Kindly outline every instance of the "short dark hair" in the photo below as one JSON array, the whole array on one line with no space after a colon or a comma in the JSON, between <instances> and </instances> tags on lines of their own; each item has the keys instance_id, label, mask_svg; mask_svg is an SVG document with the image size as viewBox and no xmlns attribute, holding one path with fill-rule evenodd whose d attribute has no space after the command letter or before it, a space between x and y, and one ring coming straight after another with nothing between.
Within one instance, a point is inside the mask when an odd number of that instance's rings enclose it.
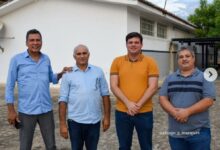
<instances>
[{"instance_id":1,"label":"short dark hair","mask_svg":"<svg viewBox=\"0 0 220 150\"><path fill-rule=\"evenodd\" d=\"M39 31L36 29L32 29L28 31L27 32L26 37L26 41L28 41L28 38L30 34L39 34L42 39L42 37L40 31Z\"/></svg>"},{"instance_id":2,"label":"short dark hair","mask_svg":"<svg viewBox=\"0 0 220 150\"><path fill-rule=\"evenodd\" d=\"M176 54L177 58L178 59L179 59L179 55L181 51L187 50L191 53L192 57L195 57L195 53L193 49L193 47L189 46L182 46L177 52L177 56Z\"/></svg>"},{"instance_id":3,"label":"short dark hair","mask_svg":"<svg viewBox=\"0 0 220 150\"><path fill-rule=\"evenodd\" d=\"M128 33L126 37L126 44L128 40L135 37L139 38L141 43L143 42L143 38L141 34L137 32L130 32L132 33Z\"/></svg>"}]
</instances>

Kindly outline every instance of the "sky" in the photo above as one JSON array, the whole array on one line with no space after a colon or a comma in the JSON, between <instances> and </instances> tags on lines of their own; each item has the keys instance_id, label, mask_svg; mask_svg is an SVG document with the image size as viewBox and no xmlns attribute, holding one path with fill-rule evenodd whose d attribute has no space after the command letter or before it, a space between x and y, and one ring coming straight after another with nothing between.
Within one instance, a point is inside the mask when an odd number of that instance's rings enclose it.
<instances>
[{"instance_id":1,"label":"sky","mask_svg":"<svg viewBox=\"0 0 220 150\"><path fill-rule=\"evenodd\" d=\"M170 12L171 12L180 17L184 19L188 19L186 18L191 14L193 14L194 10L194 9L199 7L200 0L167 0L166 6L165 9ZM160 7L164 8L164 5L166 0L146 0L148 1L159 6ZM212 0L208 0L208 3L212 3L214 1Z\"/></svg>"}]
</instances>

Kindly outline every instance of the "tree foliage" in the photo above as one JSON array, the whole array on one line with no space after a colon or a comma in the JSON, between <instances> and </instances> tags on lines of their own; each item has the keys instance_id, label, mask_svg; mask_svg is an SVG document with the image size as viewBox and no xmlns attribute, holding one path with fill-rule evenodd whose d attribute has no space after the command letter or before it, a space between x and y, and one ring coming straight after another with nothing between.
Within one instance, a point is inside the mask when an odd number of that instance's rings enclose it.
<instances>
[{"instance_id":1,"label":"tree foliage","mask_svg":"<svg viewBox=\"0 0 220 150\"><path fill-rule=\"evenodd\" d=\"M208 4L207 0L200 0L200 7L196 9L195 10L194 14L190 15L188 18L189 21L193 23L198 27L195 31L195 35L198 37L219 37L220 35L220 0L214 0L213 3L209 4Z\"/></svg>"}]
</instances>

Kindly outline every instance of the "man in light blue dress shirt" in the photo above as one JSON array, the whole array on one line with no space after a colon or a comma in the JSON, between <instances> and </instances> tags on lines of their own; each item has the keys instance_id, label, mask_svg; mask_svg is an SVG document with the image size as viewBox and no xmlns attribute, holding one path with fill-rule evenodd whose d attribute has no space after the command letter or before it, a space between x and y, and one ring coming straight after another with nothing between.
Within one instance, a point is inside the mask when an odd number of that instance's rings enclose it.
<instances>
[{"instance_id":1,"label":"man in light blue dress shirt","mask_svg":"<svg viewBox=\"0 0 220 150\"><path fill-rule=\"evenodd\" d=\"M27 32L26 37L26 45L28 49L24 52L16 55L12 58L10 63L5 93L5 97L8 108L8 122L13 125L17 128L20 128L19 132L20 140L20 150L31 150L33 138L35 127L38 122L45 144L47 150L56 150L54 128L54 121L52 109L52 102L50 94L49 87L50 82L56 84L66 70L68 70L68 67L64 67L63 71L55 75L52 70L50 60L48 56L40 52L42 45L42 37L40 32L36 29L32 29ZM14 90L16 82L18 87L18 115L14 107Z\"/></svg>"},{"instance_id":2,"label":"man in light blue dress shirt","mask_svg":"<svg viewBox=\"0 0 220 150\"><path fill-rule=\"evenodd\" d=\"M68 130L69 128L69 133L70 137L72 150L82 150L84 143L87 150L96 150L99 138L100 122L102 120L103 131L105 131L109 128L110 124L110 103L108 86L102 70L98 67L88 64L89 54L88 48L84 45L77 45L74 50L74 57L76 61L76 64L73 68L72 72L67 73L63 76L61 85L59 103L60 130L60 135L66 139L68 138ZM104 114L102 119L102 110L101 105L103 102L103 108ZM66 124L66 111L68 111L68 119ZM67 129L67 122L69 127Z\"/></svg>"}]
</instances>

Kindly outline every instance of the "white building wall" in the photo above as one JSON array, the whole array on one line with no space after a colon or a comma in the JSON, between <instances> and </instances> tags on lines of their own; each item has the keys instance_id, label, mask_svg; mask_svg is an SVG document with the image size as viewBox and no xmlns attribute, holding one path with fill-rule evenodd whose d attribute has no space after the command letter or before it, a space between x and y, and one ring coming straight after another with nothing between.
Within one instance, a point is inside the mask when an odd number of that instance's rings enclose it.
<instances>
[{"instance_id":1,"label":"white building wall","mask_svg":"<svg viewBox=\"0 0 220 150\"><path fill-rule=\"evenodd\" d=\"M127 18L127 27L128 33L131 32L140 32L140 21L139 17L140 15L138 11L129 7L128 6L127 13L128 13Z\"/></svg>"},{"instance_id":2,"label":"white building wall","mask_svg":"<svg viewBox=\"0 0 220 150\"><path fill-rule=\"evenodd\" d=\"M91 55L90 56L90 63L99 66L104 69L107 79L109 78L109 71L112 60L117 56L126 53L124 38L127 33L127 9L125 5L114 5L91 1L73 0L66 0L46 1L40 0L23 7L0 18L1 21L4 22L5 27L4 30L0 32L0 37L14 37L14 39L0 39L0 44L5 50L4 54L0 52L0 82L3 83L6 81L8 67L11 57L18 53L22 52L26 50L25 39L26 32L30 29L36 28L42 33L43 39L43 43L42 52L48 54L51 59L52 65L54 72L58 72L65 66L71 66L75 63L72 56L72 51L75 46L80 43L85 44L89 47Z\"/></svg>"},{"instance_id":3,"label":"white building wall","mask_svg":"<svg viewBox=\"0 0 220 150\"><path fill-rule=\"evenodd\" d=\"M144 54L152 57L156 60L159 67L160 73L160 79L162 80L169 74L172 69L173 71L172 63L173 55L170 55L169 52L170 43L172 38L180 38L191 37L192 35L188 33L176 28L175 25L168 22L164 16L158 16L154 14L141 12L135 9L129 8L128 9L128 32L135 31L140 32L140 17L143 17L150 20L154 22L154 36L143 35L143 50L153 50L151 51L145 51L143 52ZM163 24L167 26L167 38L158 38L157 35L157 23L159 23ZM159 52L159 53L153 51L164 51L164 53Z\"/></svg>"},{"instance_id":4,"label":"white building wall","mask_svg":"<svg viewBox=\"0 0 220 150\"><path fill-rule=\"evenodd\" d=\"M174 38L179 38L192 37L192 35L191 34L180 30L172 26L174 26L174 25L168 22L165 17L158 16L153 14L149 14L144 12L140 12L134 9L130 8L128 10L128 32L133 31L141 32L140 31L140 17L143 17L150 20L154 22L154 36L143 35L143 49L146 50L154 50L165 51L169 51L169 47L171 39ZM167 37L166 39L160 38L157 37L156 33L157 23L160 23L166 25L168 30L167 31Z\"/></svg>"},{"instance_id":5,"label":"white building wall","mask_svg":"<svg viewBox=\"0 0 220 150\"><path fill-rule=\"evenodd\" d=\"M181 38L179 37L184 38L189 38L194 37L194 36L185 31L182 30L175 27L175 26L171 29L173 30L172 35L173 38Z\"/></svg>"}]
</instances>

